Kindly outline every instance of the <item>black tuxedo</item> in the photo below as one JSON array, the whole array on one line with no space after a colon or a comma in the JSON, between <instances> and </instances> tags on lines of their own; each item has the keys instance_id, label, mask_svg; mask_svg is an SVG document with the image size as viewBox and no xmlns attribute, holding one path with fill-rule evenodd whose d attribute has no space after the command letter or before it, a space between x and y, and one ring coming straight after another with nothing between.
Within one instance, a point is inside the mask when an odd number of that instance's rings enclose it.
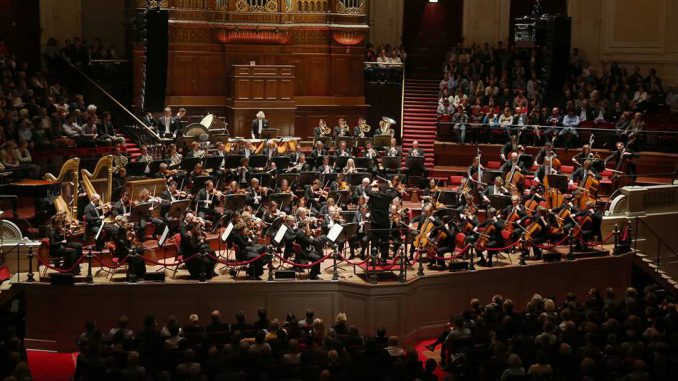
<instances>
[{"instance_id":1,"label":"black tuxedo","mask_svg":"<svg viewBox=\"0 0 678 381\"><path fill-rule=\"evenodd\" d=\"M159 117L156 123L157 130L160 136L165 136L170 135L168 136L176 137L179 133L181 127L177 118L173 116L167 118L163 115L164 116ZM169 130L169 134L167 133Z\"/></svg>"},{"instance_id":2,"label":"black tuxedo","mask_svg":"<svg viewBox=\"0 0 678 381\"><path fill-rule=\"evenodd\" d=\"M412 157L424 157L425 155L424 150L420 148L416 149L412 148L409 153L409 156Z\"/></svg>"},{"instance_id":3,"label":"black tuxedo","mask_svg":"<svg viewBox=\"0 0 678 381\"><path fill-rule=\"evenodd\" d=\"M365 192L370 198L368 203L371 212L372 228L375 229L390 229L390 205L393 199L398 196L398 192L393 188L386 189L385 191L373 191L371 187L368 187ZM373 230L373 236L374 242L372 247L379 247L382 260L386 259L388 255L388 249L389 233L385 230Z\"/></svg>"}]
</instances>

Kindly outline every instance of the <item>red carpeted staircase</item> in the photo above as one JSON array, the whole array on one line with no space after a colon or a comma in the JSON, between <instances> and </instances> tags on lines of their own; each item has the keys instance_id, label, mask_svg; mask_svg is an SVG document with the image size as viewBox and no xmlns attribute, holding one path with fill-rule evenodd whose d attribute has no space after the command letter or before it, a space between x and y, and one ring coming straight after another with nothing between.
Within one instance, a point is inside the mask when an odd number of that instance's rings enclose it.
<instances>
[{"instance_id":1,"label":"red carpeted staircase","mask_svg":"<svg viewBox=\"0 0 678 381\"><path fill-rule=\"evenodd\" d=\"M434 143L436 136L436 114L438 98L438 89L439 81L434 79L407 78L405 82L403 113L403 134L402 139L404 156L409 152L413 141L418 141L420 146L426 153L426 168L432 168L434 164Z\"/></svg>"},{"instance_id":2,"label":"red carpeted staircase","mask_svg":"<svg viewBox=\"0 0 678 381\"><path fill-rule=\"evenodd\" d=\"M140 154L140 149L134 141L130 137L126 135L121 131L117 131L117 135L125 137L125 149L123 153L127 155L130 161L135 161Z\"/></svg>"}]
</instances>

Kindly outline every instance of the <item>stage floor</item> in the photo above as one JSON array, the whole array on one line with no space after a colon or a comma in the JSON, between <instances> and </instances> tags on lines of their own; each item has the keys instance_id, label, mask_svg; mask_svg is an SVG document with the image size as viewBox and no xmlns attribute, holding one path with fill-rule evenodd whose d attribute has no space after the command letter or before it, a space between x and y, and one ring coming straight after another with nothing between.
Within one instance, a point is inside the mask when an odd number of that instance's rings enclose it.
<instances>
[{"instance_id":1,"label":"stage floor","mask_svg":"<svg viewBox=\"0 0 678 381\"><path fill-rule=\"evenodd\" d=\"M309 269L297 272L295 278L281 279L275 279L275 271L280 270L291 270L292 266L282 262L274 256L273 265L273 276L275 282L312 282L331 281L334 275L334 268L332 258L328 259L321 263L321 272L318 280L309 280ZM353 265L345 261L337 261L337 275L339 281L360 284L370 284L370 274L366 271L365 266ZM377 271L377 284L395 284L412 281L418 277L419 264L415 257L403 273L404 281L398 279L401 267L397 266L388 271ZM179 266L175 273L174 266L146 265L147 273L154 274L165 272L165 283L182 284L198 282L192 279L184 266ZM217 275L208 280L209 283L254 282L267 281L269 269L265 268L260 280L249 280L244 270L239 270L234 277L229 271L231 267L218 263L215 269ZM520 253L517 251L510 254L503 253L498 256L494 256L494 263L492 267L482 266L477 263L478 258L474 258L475 271L488 271L520 266ZM92 271L94 284L128 283L124 266L110 273L105 269L93 266ZM423 268L424 276L442 276L452 273L463 271L442 270L435 267L430 267L428 259L424 259ZM604 245L593 249L587 254L575 253L575 257L605 256L613 250L613 245ZM35 279L40 282L50 283L50 275L58 272L54 270L42 270L38 273L34 273ZM561 254L561 260L566 261L569 246L558 246L553 248L553 252ZM81 265L82 273L75 278L76 283L84 283L87 270L86 261ZM535 259L531 253L525 262L527 266L545 262L540 259ZM230 258L224 251L216 253L223 259ZM357 257L349 261L354 263L365 262ZM469 261L455 260L455 263L468 263ZM25 281L27 274L22 273L21 280ZM137 283L151 282L140 279ZM450 263L449 259L445 261L448 268ZM368 271L372 272L374 267L370 266Z\"/></svg>"}]
</instances>

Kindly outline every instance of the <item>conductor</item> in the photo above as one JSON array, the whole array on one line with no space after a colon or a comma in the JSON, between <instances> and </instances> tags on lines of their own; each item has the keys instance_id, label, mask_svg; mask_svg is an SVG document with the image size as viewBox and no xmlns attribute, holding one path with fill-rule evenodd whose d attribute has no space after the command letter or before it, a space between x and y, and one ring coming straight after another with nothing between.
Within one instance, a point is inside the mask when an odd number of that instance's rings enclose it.
<instances>
[{"instance_id":1,"label":"conductor","mask_svg":"<svg viewBox=\"0 0 678 381\"><path fill-rule=\"evenodd\" d=\"M377 185L376 179L370 186L366 188L365 192L369 197L369 208L371 212L372 234L372 241L373 253L376 258L376 248L379 248L381 261L385 262L388 256L390 222L389 213L389 207L393 199L398 196L397 190L393 188L392 182L389 180L385 183L380 183L378 191L374 191L373 187Z\"/></svg>"}]
</instances>

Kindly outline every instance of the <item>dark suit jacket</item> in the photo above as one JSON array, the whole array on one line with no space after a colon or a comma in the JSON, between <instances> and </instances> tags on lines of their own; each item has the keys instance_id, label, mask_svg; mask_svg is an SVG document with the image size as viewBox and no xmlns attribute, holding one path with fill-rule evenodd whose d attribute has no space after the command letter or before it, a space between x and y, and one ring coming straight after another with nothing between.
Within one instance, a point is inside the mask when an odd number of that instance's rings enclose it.
<instances>
[{"instance_id":1,"label":"dark suit jacket","mask_svg":"<svg viewBox=\"0 0 678 381\"><path fill-rule=\"evenodd\" d=\"M393 187L383 192L379 191L373 191L371 187L366 188L366 193L370 198L368 204L370 208L372 222L374 223L375 227L388 227L390 220L390 213L389 208L393 199L398 196L398 192Z\"/></svg>"},{"instance_id":2,"label":"dark suit jacket","mask_svg":"<svg viewBox=\"0 0 678 381\"><path fill-rule=\"evenodd\" d=\"M259 120L260 119L256 118L252 121L251 126L251 136L255 136L253 137L257 139L260 138L259 127ZM269 122L267 119L263 119L262 122L262 130L264 129L268 129L269 127Z\"/></svg>"}]
</instances>

